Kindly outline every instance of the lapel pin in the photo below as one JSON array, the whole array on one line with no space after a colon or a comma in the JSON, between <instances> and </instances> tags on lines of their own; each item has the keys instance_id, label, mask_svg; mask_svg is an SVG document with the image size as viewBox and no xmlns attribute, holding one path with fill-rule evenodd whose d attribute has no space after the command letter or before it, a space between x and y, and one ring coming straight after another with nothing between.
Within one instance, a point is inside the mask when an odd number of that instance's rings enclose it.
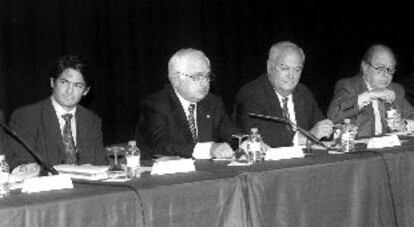
<instances>
[{"instance_id":1,"label":"lapel pin","mask_svg":"<svg viewBox=\"0 0 414 227\"><path fill-rule=\"evenodd\" d=\"M209 120L210 116L208 113L206 116Z\"/></svg>"}]
</instances>

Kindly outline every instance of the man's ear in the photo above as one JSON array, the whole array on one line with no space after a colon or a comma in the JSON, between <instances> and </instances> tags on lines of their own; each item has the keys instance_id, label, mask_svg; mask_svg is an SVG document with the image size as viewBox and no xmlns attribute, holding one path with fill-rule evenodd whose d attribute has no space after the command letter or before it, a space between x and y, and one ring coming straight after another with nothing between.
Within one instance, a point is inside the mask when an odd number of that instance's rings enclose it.
<instances>
[{"instance_id":1,"label":"man's ear","mask_svg":"<svg viewBox=\"0 0 414 227\"><path fill-rule=\"evenodd\" d=\"M364 74L362 75L366 75L366 70L367 72L368 68L369 65L363 61L362 61L360 66L361 72Z\"/></svg>"},{"instance_id":2,"label":"man's ear","mask_svg":"<svg viewBox=\"0 0 414 227\"><path fill-rule=\"evenodd\" d=\"M86 96L88 93L90 89L89 85L86 89L85 87L85 90L82 94L82 96Z\"/></svg>"},{"instance_id":3,"label":"man's ear","mask_svg":"<svg viewBox=\"0 0 414 227\"><path fill-rule=\"evenodd\" d=\"M52 76L50 79L50 85L53 90L55 86L55 80Z\"/></svg>"},{"instance_id":4,"label":"man's ear","mask_svg":"<svg viewBox=\"0 0 414 227\"><path fill-rule=\"evenodd\" d=\"M267 73L270 74L272 70L273 65L272 61L268 60L267 63Z\"/></svg>"}]
</instances>

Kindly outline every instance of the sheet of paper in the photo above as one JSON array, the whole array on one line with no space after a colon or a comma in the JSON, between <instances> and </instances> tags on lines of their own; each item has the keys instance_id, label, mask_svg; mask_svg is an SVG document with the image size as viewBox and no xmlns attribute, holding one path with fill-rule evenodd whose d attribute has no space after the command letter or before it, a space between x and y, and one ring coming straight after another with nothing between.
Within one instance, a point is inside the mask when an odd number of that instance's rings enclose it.
<instances>
[{"instance_id":1,"label":"sheet of paper","mask_svg":"<svg viewBox=\"0 0 414 227\"><path fill-rule=\"evenodd\" d=\"M305 156L303 152L304 146L292 146L290 147L286 147L272 148L267 151L265 158L265 160L278 160L283 159L298 158L302 158Z\"/></svg>"}]
</instances>

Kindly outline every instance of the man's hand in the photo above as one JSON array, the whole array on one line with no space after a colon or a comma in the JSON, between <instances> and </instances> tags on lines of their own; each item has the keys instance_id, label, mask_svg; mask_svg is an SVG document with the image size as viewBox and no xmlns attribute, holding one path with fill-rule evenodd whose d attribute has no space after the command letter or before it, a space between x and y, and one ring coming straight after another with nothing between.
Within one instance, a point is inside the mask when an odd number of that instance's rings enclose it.
<instances>
[{"instance_id":1,"label":"man's hand","mask_svg":"<svg viewBox=\"0 0 414 227\"><path fill-rule=\"evenodd\" d=\"M22 164L13 169L12 174L14 174L20 176L24 179L34 177L40 176L39 175L41 168L37 163L29 163L27 164Z\"/></svg>"},{"instance_id":2,"label":"man's hand","mask_svg":"<svg viewBox=\"0 0 414 227\"><path fill-rule=\"evenodd\" d=\"M223 159L230 158L233 156L233 151L229 144L227 143L214 143L211 148L211 154L213 158Z\"/></svg>"},{"instance_id":3,"label":"man's hand","mask_svg":"<svg viewBox=\"0 0 414 227\"><path fill-rule=\"evenodd\" d=\"M391 103L395 101L396 96L394 91L385 88L383 89L375 89L363 93L358 96L358 105L360 109L367 105L371 103L372 100L381 100L387 103Z\"/></svg>"},{"instance_id":4,"label":"man's hand","mask_svg":"<svg viewBox=\"0 0 414 227\"><path fill-rule=\"evenodd\" d=\"M332 134L333 130L333 125L334 125L332 121L328 119L326 119L316 123L316 124L310 131L311 135L312 134L319 139L324 137L328 137Z\"/></svg>"},{"instance_id":5,"label":"man's hand","mask_svg":"<svg viewBox=\"0 0 414 227\"><path fill-rule=\"evenodd\" d=\"M394 91L385 88L383 89L375 89L369 92L370 94L371 92L371 100L375 99L379 99L384 101L387 103L391 103L395 101L396 96Z\"/></svg>"}]
</instances>

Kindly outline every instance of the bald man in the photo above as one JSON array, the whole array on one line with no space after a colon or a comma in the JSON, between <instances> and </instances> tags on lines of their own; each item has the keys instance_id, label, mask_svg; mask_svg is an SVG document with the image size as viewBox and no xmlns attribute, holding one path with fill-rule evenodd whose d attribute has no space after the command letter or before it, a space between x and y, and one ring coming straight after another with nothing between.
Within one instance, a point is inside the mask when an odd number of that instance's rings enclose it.
<instances>
[{"instance_id":1,"label":"bald man","mask_svg":"<svg viewBox=\"0 0 414 227\"><path fill-rule=\"evenodd\" d=\"M193 157L197 159L212 158L228 158L233 155L233 151L227 142L231 140L233 134L242 132L226 115L222 100L217 96L209 93L210 83L212 79L209 59L201 51L189 48L177 51L170 59L168 65L168 76L170 83L166 88L159 92L151 95L143 100L141 108L141 113L143 117L138 128L155 155L179 156L187 158Z\"/></svg>"},{"instance_id":2,"label":"bald man","mask_svg":"<svg viewBox=\"0 0 414 227\"><path fill-rule=\"evenodd\" d=\"M405 93L404 88L399 84L392 82L393 76L396 70L396 60L393 52L389 47L380 44L369 47L362 59L360 66L360 72L354 77L342 79L335 85L334 96L328 109L328 117L337 123L342 122L344 118L349 118L359 127L357 137L368 137L385 133L392 131L403 131L407 130L406 124L412 125L414 116L414 109L404 97ZM386 111L392 108L399 112L398 121L394 121L394 124L388 125L386 118Z\"/></svg>"}]
</instances>

